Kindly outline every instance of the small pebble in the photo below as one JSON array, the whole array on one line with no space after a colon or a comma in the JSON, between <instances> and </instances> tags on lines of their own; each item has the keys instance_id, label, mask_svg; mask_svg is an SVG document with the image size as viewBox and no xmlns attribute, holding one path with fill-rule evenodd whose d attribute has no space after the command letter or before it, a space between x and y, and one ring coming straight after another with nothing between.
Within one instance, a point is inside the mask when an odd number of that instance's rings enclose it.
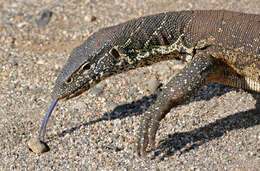
<instances>
[{"instance_id":1,"label":"small pebble","mask_svg":"<svg viewBox=\"0 0 260 171\"><path fill-rule=\"evenodd\" d=\"M103 87L93 87L92 89L91 87L91 92L95 95L100 95L103 91Z\"/></svg>"},{"instance_id":2,"label":"small pebble","mask_svg":"<svg viewBox=\"0 0 260 171\"><path fill-rule=\"evenodd\" d=\"M12 60L11 64L13 65L11 66L18 66L18 62L16 60Z\"/></svg>"},{"instance_id":3,"label":"small pebble","mask_svg":"<svg viewBox=\"0 0 260 171\"><path fill-rule=\"evenodd\" d=\"M29 23L25 22L21 22L23 23L18 23L17 26L19 28L21 28L27 25Z\"/></svg>"},{"instance_id":4,"label":"small pebble","mask_svg":"<svg viewBox=\"0 0 260 171\"><path fill-rule=\"evenodd\" d=\"M39 154L49 151L49 147L44 143L39 140L38 138L34 137L32 138L28 141L28 147L34 152L38 154Z\"/></svg>"},{"instance_id":5,"label":"small pebble","mask_svg":"<svg viewBox=\"0 0 260 171\"><path fill-rule=\"evenodd\" d=\"M96 17L92 15L88 15L84 17L84 20L87 22L92 22L96 20Z\"/></svg>"},{"instance_id":6,"label":"small pebble","mask_svg":"<svg viewBox=\"0 0 260 171\"><path fill-rule=\"evenodd\" d=\"M46 62L44 60L40 59L37 61L37 64L42 65L46 64Z\"/></svg>"},{"instance_id":7,"label":"small pebble","mask_svg":"<svg viewBox=\"0 0 260 171\"><path fill-rule=\"evenodd\" d=\"M13 46L15 44L15 40L17 40L13 37L7 37L7 39L5 41L6 44L10 46Z\"/></svg>"}]
</instances>

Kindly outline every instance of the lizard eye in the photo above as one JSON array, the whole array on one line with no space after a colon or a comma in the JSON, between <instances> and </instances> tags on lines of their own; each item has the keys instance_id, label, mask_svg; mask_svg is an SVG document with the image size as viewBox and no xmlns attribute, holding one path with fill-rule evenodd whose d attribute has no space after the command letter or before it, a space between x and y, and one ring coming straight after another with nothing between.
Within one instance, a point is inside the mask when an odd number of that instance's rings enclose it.
<instances>
[{"instance_id":1,"label":"lizard eye","mask_svg":"<svg viewBox=\"0 0 260 171\"><path fill-rule=\"evenodd\" d=\"M64 82L67 84L69 84L73 82L73 78L69 77L71 78L69 78Z\"/></svg>"},{"instance_id":2,"label":"lizard eye","mask_svg":"<svg viewBox=\"0 0 260 171\"><path fill-rule=\"evenodd\" d=\"M83 71L89 70L91 66L90 63L86 63L82 65L81 68Z\"/></svg>"},{"instance_id":3,"label":"lizard eye","mask_svg":"<svg viewBox=\"0 0 260 171\"><path fill-rule=\"evenodd\" d=\"M119 58L120 56L120 55L117 49L113 47L110 51L109 53L111 53L109 54L116 58Z\"/></svg>"}]
</instances>

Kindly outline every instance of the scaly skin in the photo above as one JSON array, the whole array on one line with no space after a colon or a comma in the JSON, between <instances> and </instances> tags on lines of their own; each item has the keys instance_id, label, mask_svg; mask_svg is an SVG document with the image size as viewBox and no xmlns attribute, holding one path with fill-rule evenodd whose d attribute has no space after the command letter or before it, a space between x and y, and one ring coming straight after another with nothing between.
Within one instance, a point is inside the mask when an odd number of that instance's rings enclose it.
<instances>
[{"instance_id":1,"label":"scaly skin","mask_svg":"<svg viewBox=\"0 0 260 171\"><path fill-rule=\"evenodd\" d=\"M155 103L145 113L142 119L138 138L137 151L138 155L144 155L148 145L154 145L155 136L160 122L172 108L183 103L191 97L205 84L211 82L217 82L222 84L259 92L260 90L260 15L246 14L236 12L224 11L183 11L179 12L169 12L135 19L115 26L102 29L92 35L80 46L74 49L67 62L57 79L53 94L53 99L68 99L79 95L106 78L129 70L150 65L160 61L176 59L184 61L187 65L160 91L158 91L158 97Z\"/></svg>"}]
</instances>

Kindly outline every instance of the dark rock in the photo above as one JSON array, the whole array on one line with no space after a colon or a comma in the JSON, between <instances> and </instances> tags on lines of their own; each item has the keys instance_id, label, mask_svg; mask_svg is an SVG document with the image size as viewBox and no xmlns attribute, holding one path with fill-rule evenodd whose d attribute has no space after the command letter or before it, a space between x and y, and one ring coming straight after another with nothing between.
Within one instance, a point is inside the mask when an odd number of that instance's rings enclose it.
<instances>
[{"instance_id":1,"label":"dark rock","mask_svg":"<svg viewBox=\"0 0 260 171\"><path fill-rule=\"evenodd\" d=\"M53 13L51 12L53 11L47 10L46 10L41 13L39 18L35 20L36 26L40 28L43 28L44 27L49 23Z\"/></svg>"}]
</instances>

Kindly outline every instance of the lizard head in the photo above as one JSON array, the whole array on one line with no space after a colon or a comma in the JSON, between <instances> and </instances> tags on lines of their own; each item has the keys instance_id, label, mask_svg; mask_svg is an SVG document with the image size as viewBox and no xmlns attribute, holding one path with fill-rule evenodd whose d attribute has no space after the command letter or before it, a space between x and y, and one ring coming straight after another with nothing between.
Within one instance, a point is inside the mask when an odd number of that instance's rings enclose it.
<instances>
[{"instance_id":1,"label":"lizard head","mask_svg":"<svg viewBox=\"0 0 260 171\"><path fill-rule=\"evenodd\" d=\"M115 36L115 27L110 27L99 31L90 36L83 44L75 48L71 53L69 57L67 62L58 76L54 89L52 93L53 98L58 99L68 99L79 95L94 86L101 81L110 76L119 73L120 65L122 64L121 55L122 55L117 46L119 44L117 35ZM121 67L125 69L127 67ZM120 40L122 40L121 36Z\"/></svg>"},{"instance_id":2,"label":"lizard head","mask_svg":"<svg viewBox=\"0 0 260 171\"><path fill-rule=\"evenodd\" d=\"M160 61L173 59L180 57L178 47L169 46L169 42L162 36L155 35L157 27L145 28L147 27L142 28L142 24L148 22L149 24L153 18L144 18L142 19L134 20L114 26L102 29L92 35L81 45L75 48L70 55L68 60L58 77L52 94L54 99L68 99L79 95L94 86L101 81L110 76L140 67L151 65Z\"/></svg>"}]
</instances>

